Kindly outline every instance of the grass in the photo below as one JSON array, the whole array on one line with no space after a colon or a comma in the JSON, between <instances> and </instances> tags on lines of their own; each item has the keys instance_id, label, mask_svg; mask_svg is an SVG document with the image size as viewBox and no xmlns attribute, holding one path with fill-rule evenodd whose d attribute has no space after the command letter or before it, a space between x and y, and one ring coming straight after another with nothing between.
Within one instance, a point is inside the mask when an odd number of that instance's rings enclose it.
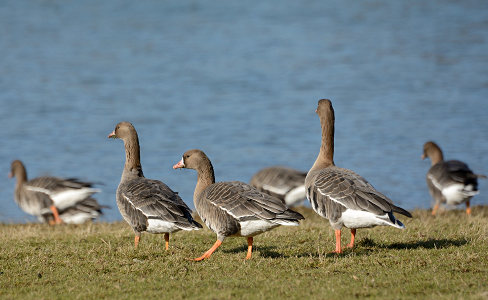
<instances>
[{"instance_id":1,"label":"grass","mask_svg":"<svg viewBox=\"0 0 488 300\"><path fill-rule=\"evenodd\" d=\"M209 260L194 263L186 259L199 256L215 242L216 235L208 229L192 232L179 232L171 236L170 250L165 252L163 235L143 234L137 251L133 246L133 233L127 224L120 222L50 227L42 224L0 225L0 298L5 299L87 299L114 298L118 299L151 298L179 299L186 298L211 299L256 298L264 299L279 298L305 299L309 298L332 299L371 298L406 299L420 298L471 299L488 299L488 207L473 207L473 216L467 217L462 210L447 211L436 217L431 217L428 211L413 211L414 219L401 217L408 229L403 230L387 227L358 230L356 247L339 255L330 254L335 244L333 231L328 222L306 208L297 208L307 219L298 227L282 227L255 237L255 249L252 260L245 261L247 246L245 238L228 238ZM349 240L348 230L343 229L343 245Z\"/></svg>"}]
</instances>

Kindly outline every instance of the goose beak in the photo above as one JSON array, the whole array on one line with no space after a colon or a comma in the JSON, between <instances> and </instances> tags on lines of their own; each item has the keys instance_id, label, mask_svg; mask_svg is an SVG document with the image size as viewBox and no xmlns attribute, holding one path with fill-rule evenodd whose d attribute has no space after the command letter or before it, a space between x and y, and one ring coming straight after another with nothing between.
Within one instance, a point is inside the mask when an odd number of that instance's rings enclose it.
<instances>
[{"instance_id":1,"label":"goose beak","mask_svg":"<svg viewBox=\"0 0 488 300\"><path fill-rule=\"evenodd\" d=\"M184 168L185 166L183 161L183 157L178 163L173 166L173 169Z\"/></svg>"},{"instance_id":2,"label":"goose beak","mask_svg":"<svg viewBox=\"0 0 488 300\"><path fill-rule=\"evenodd\" d=\"M426 155L424 154L423 155L422 153L421 158L423 161L426 157Z\"/></svg>"},{"instance_id":3,"label":"goose beak","mask_svg":"<svg viewBox=\"0 0 488 300\"><path fill-rule=\"evenodd\" d=\"M13 177L13 173L11 172L9 172L8 175L9 178L12 178Z\"/></svg>"},{"instance_id":4,"label":"goose beak","mask_svg":"<svg viewBox=\"0 0 488 300\"><path fill-rule=\"evenodd\" d=\"M109 134L108 137L109 138L117 138L115 134L115 130L113 131L111 131L113 132Z\"/></svg>"}]
</instances>

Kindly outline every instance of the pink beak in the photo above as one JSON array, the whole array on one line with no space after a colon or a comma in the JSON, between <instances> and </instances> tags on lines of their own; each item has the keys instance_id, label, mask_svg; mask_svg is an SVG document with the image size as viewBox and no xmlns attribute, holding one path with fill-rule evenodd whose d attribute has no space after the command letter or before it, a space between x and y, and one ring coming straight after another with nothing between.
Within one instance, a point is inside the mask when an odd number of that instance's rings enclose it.
<instances>
[{"instance_id":1,"label":"pink beak","mask_svg":"<svg viewBox=\"0 0 488 300\"><path fill-rule=\"evenodd\" d=\"M173 166L173 169L184 168L185 166L183 161L183 157L178 163Z\"/></svg>"},{"instance_id":2,"label":"pink beak","mask_svg":"<svg viewBox=\"0 0 488 300\"><path fill-rule=\"evenodd\" d=\"M13 177L13 173L11 172L9 172L8 175L9 178L12 178Z\"/></svg>"},{"instance_id":3,"label":"pink beak","mask_svg":"<svg viewBox=\"0 0 488 300\"><path fill-rule=\"evenodd\" d=\"M114 131L111 131L113 132L109 134L108 137L109 138L115 138L116 137L115 133L115 129Z\"/></svg>"}]
</instances>

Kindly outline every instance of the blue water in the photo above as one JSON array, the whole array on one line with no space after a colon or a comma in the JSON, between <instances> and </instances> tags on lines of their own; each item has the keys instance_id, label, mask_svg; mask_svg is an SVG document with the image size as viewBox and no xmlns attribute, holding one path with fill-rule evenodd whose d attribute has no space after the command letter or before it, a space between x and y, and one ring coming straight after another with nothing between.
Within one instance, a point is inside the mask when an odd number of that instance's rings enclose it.
<instances>
[{"instance_id":1,"label":"blue water","mask_svg":"<svg viewBox=\"0 0 488 300\"><path fill-rule=\"evenodd\" d=\"M14 180L6 179L12 159L23 159L30 178L41 175L74 176L104 184L98 198L102 204L112 206L101 220L110 221L122 219L115 204L115 194L125 159L122 141L106 139L118 121L131 121L139 132L143 168L146 177L162 180L178 192L191 207L196 175L193 170L173 171L172 167L187 149L202 148L212 160L218 180L248 180L260 168L277 164L308 170L316 157L320 142L320 124L314 112L319 98L331 98L336 112L335 162L339 166L352 169L365 177L379 190L392 198L396 204L408 209L430 207L430 201L424 178L431 163L420 160L423 142L433 139L442 147L446 157L466 161L475 172L488 174L488 1L209 1L55 1L27 1L5 0L0 3L0 141L0 168L6 176L0 182L0 222L23 222L36 220L21 211L13 201ZM488 184L484 181L480 183L481 194L475 197L473 204L488 204Z\"/></svg>"}]
</instances>

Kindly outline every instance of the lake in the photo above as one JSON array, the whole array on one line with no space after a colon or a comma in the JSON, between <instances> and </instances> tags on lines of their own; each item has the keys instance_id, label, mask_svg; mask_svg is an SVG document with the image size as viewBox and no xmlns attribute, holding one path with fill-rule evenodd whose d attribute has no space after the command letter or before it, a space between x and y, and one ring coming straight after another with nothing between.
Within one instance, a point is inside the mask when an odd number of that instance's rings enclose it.
<instances>
[{"instance_id":1,"label":"lake","mask_svg":"<svg viewBox=\"0 0 488 300\"><path fill-rule=\"evenodd\" d=\"M0 6L0 105L1 140L0 165L5 177L0 182L0 222L30 222L36 219L23 213L13 201L14 180L7 177L12 159L22 159L31 178L46 174L78 178L103 184L97 198L102 204L111 206L101 220L108 221L122 220L114 201L125 158L122 141L106 139L119 121L131 121L138 131L141 147L141 160L146 177L165 181L192 208L196 174L193 170L174 171L172 167L187 149L203 149L212 160L218 181L239 180L247 182L256 171L266 166L283 165L307 171L314 162L320 146L320 123L314 111L320 98L331 98L336 112L335 165L355 170L400 206L409 209L430 207L431 201L424 179L431 162L420 159L424 142L434 139L444 151L445 158L464 160L476 173L488 173L488 1L209 1L39 1L4 0ZM472 200L473 205L488 204L488 183L484 179L480 183L481 193Z\"/></svg>"}]
</instances>

